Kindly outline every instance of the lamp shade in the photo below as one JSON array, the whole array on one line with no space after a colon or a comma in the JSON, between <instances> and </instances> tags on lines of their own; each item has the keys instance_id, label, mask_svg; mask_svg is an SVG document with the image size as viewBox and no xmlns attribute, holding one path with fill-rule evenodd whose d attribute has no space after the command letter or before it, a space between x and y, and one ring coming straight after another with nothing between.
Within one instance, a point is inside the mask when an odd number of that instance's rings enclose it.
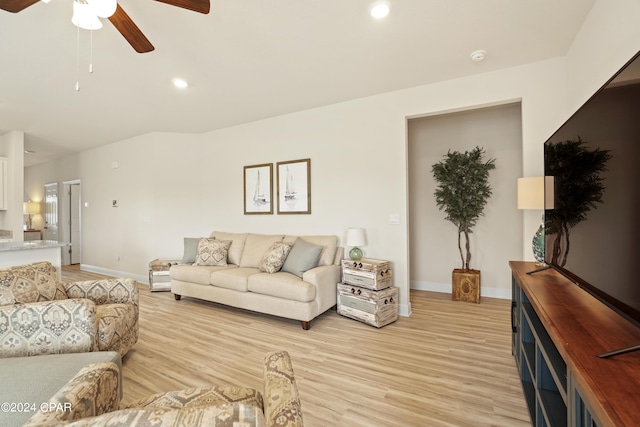
<instances>
[{"instance_id":1,"label":"lamp shade","mask_svg":"<svg viewBox=\"0 0 640 427\"><path fill-rule=\"evenodd\" d=\"M366 245L366 239L364 229L360 228L348 228L347 233L346 246L358 247Z\"/></svg>"},{"instance_id":2,"label":"lamp shade","mask_svg":"<svg viewBox=\"0 0 640 427\"><path fill-rule=\"evenodd\" d=\"M96 14L95 10L84 0L74 0L73 7L72 23L80 28L90 30L96 30L102 28L102 23Z\"/></svg>"},{"instance_id":3,"label":"lamp shade","mask_svg":"<svg viewBox=\"0 0 640 427\"><path fill-rule=\"evenodd\" d=\"M39 214L40 212L40 204L36 202L32 202L30 201L28 202L24 202L23 205L23 213L32 215L35 214Z\"/></svg>"},{"instance_id":4,"label":"lamp shade","mask_svg":"<svg viewBox=\"0 0 640 427\"><path fill-rule=\"evenodd\" d=\"M530 177L518 178L517 183L517 208L520 209L542 210L547 209L553 209L554 205L554 176L541 176L539 177Z\"/></svg>"}]
</instances>

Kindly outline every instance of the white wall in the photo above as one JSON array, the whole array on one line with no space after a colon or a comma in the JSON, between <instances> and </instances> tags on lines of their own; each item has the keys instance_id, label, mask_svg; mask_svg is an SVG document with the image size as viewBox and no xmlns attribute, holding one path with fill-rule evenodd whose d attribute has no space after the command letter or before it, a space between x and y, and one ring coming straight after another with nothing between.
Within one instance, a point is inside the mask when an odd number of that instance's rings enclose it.
<instances>
[{"instance_id":1,"label":"white wall","mask_svg":"<svg viewBox=\"0 0 640 427\"><path fill-rule=\"evenodd\" d=\"M394 261L395 286L400 287L400 302L403 315L409 312L409 283L407 205L407 118L518 101L522 104L523 176L542 174L542 142L563 123L574 103L567 100L566 70L574 70L581 75L570 79L571 93L578 79L588 86L603 83L602 68L619 68L628 58L619 60L629 51L640 47L640 25L626 40L612 40L606 48L620 52L609 66L580 67L589 62L582 53L572 51L569 56L498 71L356 100L251 123L199 135L153 133L84 152L77 156L77 175L61 178L63 161L26 168L26 186L30 188L52 181L82 179L83 200L90 205L83 209L83 263L111 271L123 272L144 279L148 262L152 258L182 255L182 237L206 235L213 229L273 233L308 234L330 233L342 237L347 227L360 226L366 228L368 240L364 255ZM312 215L243 215L242 192L243 166L311 157L312 193ZM617 25L611 15L619 15L628 21L627 12L640 16L635 4L628 0L598 0L595 9L604 15L592 17L576 42L589 37L609 38L610 28ZM528 242L540 223L537 215L525 216L522 236L526 237L522 252L512 254L515 259L532 259ZM509 270L506 264L494 275L503 279L493 285L497 289L510 289ZM389 225L389 213L400 215L400 225ZM111 208L111 199L119 199L119 208ZM110 168L113 162L120 163L117 169Z\"/></svg>"},{"instance_id":2,"label":"white wall","mask_svg":"<svg viewBox=\"0 0 640 427\"><path fill-rule=\"evenodd\" d=\"M640 0L597 0L577 35L567 55L567 81L569 100L567 117L574 112L635 54L640 50L640 26L638 22L640 18Z\"/></svg>"},{"instance_id":3,"label":"white wall","mask_svg":"<svg viewBox=\"0 0 640 427\"><path fill-rule=\"evenodd\" d=\"M84 152L77 156L77 177L69 176L61 170L69 166L38 165L27 169L27 187L53 180L82 179L83 202L90 203L83 210L83 264L145 278L148 261L155 257L181 256L183 237L208 235L213 229L235 231L299 234L333 234L343 238L347 227L360 226L366 228L368 244L364 249L366 256L394 261L395 286L400 287L400 303L403 314L409 313L408 232L407 217L407 117L522 100L523 110L523 147L540 144L554 129L563 106L556 102L557 94L563 91L563 59L556 59L491 73L352 101L242 125L199 135L153 133ZM245 216L242 212L243 165L307 158L311 158L312 215ZM502 278L492 286L504 290L511 288L507 263L494 276ZM389 214L400 215L400 225L389 225ZM118 199L119 208L110 207L113 199ZM513 259L522 258L522 253L513 253ZM535 162L542 163L540 154ZM120 166L112 169L114 161Z\"/></svg>"}]
</instances>

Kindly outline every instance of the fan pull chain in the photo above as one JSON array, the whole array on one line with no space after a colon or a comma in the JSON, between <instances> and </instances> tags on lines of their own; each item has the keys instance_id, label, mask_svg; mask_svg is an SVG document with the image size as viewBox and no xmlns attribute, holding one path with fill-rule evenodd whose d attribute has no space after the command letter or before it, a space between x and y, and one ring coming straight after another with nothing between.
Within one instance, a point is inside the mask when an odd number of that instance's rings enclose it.
<instances>
[{"instance_id":1,"label":"fan pull chain","mask_svg":"<svg viewBox=\"0 0 640 427\"><path fill-rule=\"evenodd\" d=\"M89 73L93 73L93 30L91 30L90 33L90 49L89 68Z\"/></svg>"}]
</instances>

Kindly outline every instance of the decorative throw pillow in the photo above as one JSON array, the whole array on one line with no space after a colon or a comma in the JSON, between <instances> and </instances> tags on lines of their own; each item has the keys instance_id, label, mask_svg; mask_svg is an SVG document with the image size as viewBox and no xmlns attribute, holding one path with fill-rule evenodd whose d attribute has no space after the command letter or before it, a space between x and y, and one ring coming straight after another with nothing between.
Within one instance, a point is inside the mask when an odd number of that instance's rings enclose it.
<instances>
[{"instance_id":1,"label":"decorative throw pillow","mask_svg":"<svg viewBox=\"0 0 640 427\"><path fill-rule=\"evenodd\" d=\"M211 238L203 238L199 240L197 252L195 260L195 265L216 266L227 266L227 258L228 250L231 244L231 241L225 240L218 240Z\"/></svg>"},{"instance_id":2,"label":"decorative throw pillow","mask_svg":"<svg viewBox=\"0 0 640 427\"><path fill-rule=\"evenodd\" d=\"M182 264L194 264L196 257L200 238L192 238L184 237L184 250L183 257L181 261Z\"/></svg>"},{"instance_id":3,"label":"decorative throw pillow","mask_svg":"<svg viewBox=\"0 0 640 427\"><path fill-rule=\"evenodd\" d=\"M294 243L283 265L281 270L295 275L301 278L304 272L317 266L321 252L324 247L312 244L302 239L298 238Z\"/></svg>"},{"instance_id":4,"label":"decorative throw pillow","mask_svg":"<svg viewBox=\"0 0 640 427\"><path fill-rule=\"evenodd\" d=\"M292 243L276 242L271 245L268 251L263 257L259 263L258 268L260 271L272 274L280 271L292 247Z\"/></svg>"},{"instance_id":5,"label":"decorative throw pillow","mask_svg":"<svg viewBox=\"0 0 640 427\"><path fill-rule=\"evenodd\" d=\"M16 302L15 298L11 289L3 286L0 286L0 306L7 305L11 305L16 303Z\"/></svg>"}]
</instances>

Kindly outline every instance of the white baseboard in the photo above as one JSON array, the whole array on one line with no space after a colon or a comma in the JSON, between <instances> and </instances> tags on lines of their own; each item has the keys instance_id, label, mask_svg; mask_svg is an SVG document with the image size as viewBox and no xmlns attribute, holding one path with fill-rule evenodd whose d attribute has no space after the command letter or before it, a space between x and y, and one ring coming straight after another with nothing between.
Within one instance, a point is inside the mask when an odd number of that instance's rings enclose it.
<instances>
[{"instance_id":1,"label":"white baseboard","mask_svg":"<svg viewBox=\"0 0 640 427\"><path fill-rule=\"evenodd\" d=\"M451 283L444 283L420 281L411 281L410 285L411 289L435 292L451 294ZM511 289L491 288L483 285L481 288L481 296L486 297L512 300L512 293Z\"/></svg>"},{"instance_id":2,"label":"white baseboard","mask_svg":"<svg viewBox=\"0 0 640 427\"><path fill-rule=\"evenodd\" d=\"M398 307L398 312L399 316L408 317L411 315L411 304L410 302L407 304L399 304Z\"/></svg>"},{"instance_id":3,"label":"white baseboard","mask_svg":"<svg viewBox=\"0 0 640 427\"><path fill-rule=\"evenodd\" d=\"M104 268L85 264L80 265L81 270L117 277L126 278L132 278L141 283L148 284L149 280L148 276L142 276L127 272L109 269Z\"/></svg>"}]
</instances>

